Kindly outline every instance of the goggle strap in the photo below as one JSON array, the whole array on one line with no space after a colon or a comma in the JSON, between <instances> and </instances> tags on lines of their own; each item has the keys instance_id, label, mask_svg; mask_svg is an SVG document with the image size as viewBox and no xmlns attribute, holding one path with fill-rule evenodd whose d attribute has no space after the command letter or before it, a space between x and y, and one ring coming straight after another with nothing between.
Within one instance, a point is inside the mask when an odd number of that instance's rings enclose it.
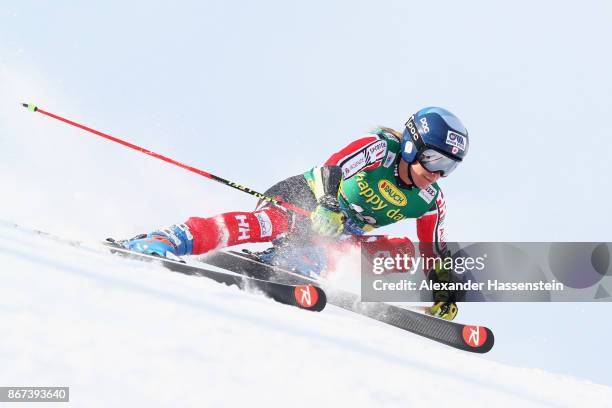
<instances>
[{"instance_id":1,"label":"goggle strap","mask_svg":"<svg viewBox=\"0 0 612 408\"><path fill-rule=\"evenodd\" d=\"M411 135L411 139L415 146L417 152L419 152L426 146L417 128L414 115L412 115L408 120L405 125Z\"/></svg>"}]
</instances>

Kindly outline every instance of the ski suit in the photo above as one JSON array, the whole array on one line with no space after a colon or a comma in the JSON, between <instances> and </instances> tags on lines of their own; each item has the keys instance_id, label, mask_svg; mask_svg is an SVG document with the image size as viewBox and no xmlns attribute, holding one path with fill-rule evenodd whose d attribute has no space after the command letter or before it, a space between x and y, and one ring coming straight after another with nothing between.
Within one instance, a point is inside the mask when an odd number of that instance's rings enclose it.
<instances>
[{"instance_id":1,"label":"ski suit","mask_svg":"<svg viewBox=\"0 0 612 408\"><path fill-rule=\"evenodd\" d=\"M283 180L267 190L266 195L276 197L309 211L315 210L325 182L326 169L335 168L341 169L341 179L337 188L337 195L342 211L346 214L345 234L358 236L380 227L410 218L416 219L420 253L426 256L443 256L446 250L444 221L446 213L444 195L436 182L425 189L407 185L401 181L398 175L398 166L401 158L400 141L393 133L382 128L377 128L334 154L321 166L316 167L302 174ZM201 254L221 248L245 243L266 242L282 243L286 246L303 245L313 240L313 233L310 227L310 219L266 202L259 202L255 210L250 212L228 212L207 218L193 217L185 221L193 236L193 254ZM412 245L407 238L406 244Z\"/></svg>"}]
</instances>

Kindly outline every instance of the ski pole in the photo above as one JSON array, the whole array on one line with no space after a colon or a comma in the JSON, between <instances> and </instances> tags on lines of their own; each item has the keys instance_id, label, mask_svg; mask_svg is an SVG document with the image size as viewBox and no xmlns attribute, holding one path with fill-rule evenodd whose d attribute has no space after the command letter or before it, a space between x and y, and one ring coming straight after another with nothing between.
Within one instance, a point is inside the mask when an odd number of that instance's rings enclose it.
<instances>
[{"instance_id":1,"label":"ski pole","mask_svg":"<svg viewBox=\"0 0 612 408\"><path fill-rule=\"evenodd\" d=\"M265 195L254 190L234 182L177 161L162 155L113 136L104 133L86 126L49 112L43 110L32 104L22 102L22 106L26 108L31 112L38 112L49 117L53 118L91 133L122 145L179 167L210 179L254 196L260 199L285 208L298 214L305 216L310 216L310 212L304 209L291 204Z\"/></svg>"}]
</instances>

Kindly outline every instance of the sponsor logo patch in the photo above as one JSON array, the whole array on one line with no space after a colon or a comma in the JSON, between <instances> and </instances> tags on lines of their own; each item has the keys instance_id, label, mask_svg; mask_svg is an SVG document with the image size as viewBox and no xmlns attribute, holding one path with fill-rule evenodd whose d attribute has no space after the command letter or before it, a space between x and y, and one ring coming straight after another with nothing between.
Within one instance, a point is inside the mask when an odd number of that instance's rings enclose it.
<instances>
[{"instance_id":1,"label":"sponsor logo patch","mask_svg":"<svg viewBox=\"0 0 612 408\"><path fill-rule=\"evenodd\" d=\"M382 159L385 153L387 144L385 140L380 140L367 147L366 156L368 164L370 164Z\"/></svg>"},{"instance_id":2,"label":"sponsor logo patch","mask_svg":"<svg viewBox=\"0 0 612 408\"><path fill-rule=\"evenodd\" d=\"M418 195L425 201L428 203L431 203L436 194L436 190L433 187L429 186L427 188L420 191Z\"/></svg>"},{"instance_id":3,"label":"sponsor logo patch","mask_svg":"<svg viewBox=\"0 0 612 408\"><path fill-rule=\"evenodd\" d=\"M272 234L272 224L270 219L267 213L263 212L257 212L253 214L256 216L260 227L260 237L270 237Z\"/></svg>"},{"instance_id":4,"label":"sponsor logo patch","mask_svg":"<svg viewBox=\"0 0 612 408\"><path fill-rule=\"evenodd\" d=\"M394 184L387 180L382 179L378 183L378 188L382 196L388 201L397 206L405 206L407 202L407 199L403 192L398 189Z\"/></svg>"},{"instance_id":5,"label":"sponsor logo patch","mask_svg":"<svg viewBox=\"0 0 612 408\"><path fill-rule=\"evenodd\" d=\"M465 151L466 143L466 138L462 135L455 132L449 130L447 134L446 143L446 144L454 147L462 151Z\"/></svg>"},{"instance_id":6,"label":"sponsor logo patch","mask_svg":"<svg viewBox=\"0 0 612 408\"><path fill-rule=\"evenodd\" d=\"M347 159L346 158L341 161L341 165L344 179L347 179L358 173L361 170L369 166L373 168L377 167L382 161L387 150L387 142L384 140L378 140L368 145L358 152L358 153Z\"/></svg>"},{"instance_id":7,"label":"sponsor logo patch","mask_svg":"<svg viewBox=\"0 0 612 408\"><path fill-rule=\"evenodd\" d=\"M396 153L390 151L387 155L383 164L383 167L388 168L392 165L396 157Z\"/></svg>"},{"instance_id":8,"label":"sponsor logo patch","mask_svg":"<svg viewBox=\"0 0 612 408\"><path fill-rule=\"evenodd\" d=\"M358 172L361 168L365 167L366 163L366 155L362 152L350 159L342 165L342 169L344 178L348 178L352 176Z\"/></svg>"}]
</instances>

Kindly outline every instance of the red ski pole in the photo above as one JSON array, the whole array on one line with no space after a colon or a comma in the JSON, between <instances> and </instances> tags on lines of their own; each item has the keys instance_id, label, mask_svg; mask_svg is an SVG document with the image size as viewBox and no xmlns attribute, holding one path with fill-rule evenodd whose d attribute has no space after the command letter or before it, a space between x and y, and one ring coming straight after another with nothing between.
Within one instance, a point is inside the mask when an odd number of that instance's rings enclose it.
<instances>
[{"instance_id":1,"label":"red ski pole","mask_svg":"<svg viewBox=\"0 0 612 408\"><path fill-rule=\"evenodd\" d=\"M179 167L223 184L254 196L261 200L267 201L275 205L281 206L298 214L305 216L310 216L310 212L306 210L288 203L265 195L249 188L207 172L177 161L162 155L113 136L104 133L99 131L49 112L43 110L33 104L23 103L21 104L31 112L38 112L52 118L63 122L122 145Z\"/></svg>"}]
</instances>

